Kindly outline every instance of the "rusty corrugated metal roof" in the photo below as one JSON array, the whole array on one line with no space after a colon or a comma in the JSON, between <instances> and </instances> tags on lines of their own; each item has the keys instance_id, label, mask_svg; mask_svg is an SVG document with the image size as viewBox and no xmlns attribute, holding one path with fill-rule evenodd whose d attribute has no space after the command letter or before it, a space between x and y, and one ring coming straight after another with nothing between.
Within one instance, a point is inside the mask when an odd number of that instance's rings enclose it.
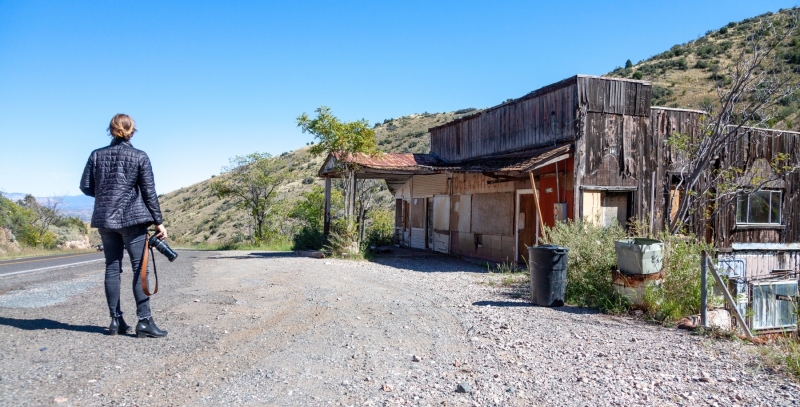
<instances>
[{"instance_id":1,"label":"rusty corrugated metal roof","mask_svg":"<svg viewBox=\"0 0 800 407\"><path fill-rule=\"evenodd\" d=\"M427 174L439 172L491 172L495 173L522 172L530 171L543 163L572 151L572 143L558 146L551 146L518 152L472 159L459 163L447 163L430 154L392 153L383 153L372 156L361 153L350 156L347 161L361 166L362 170L370 170L383 172L390 174L394 172L409 174ZM329 161L334 157L329 157L320 172L320 177L326 174L332 175L336 171L325 171Z\"/></svg>"},{"instance_id":2,"label":"rusty corrugated metal roof","mask_svg":"<svg viewBox=\"0 0 800 407\"><path fill-rule=\"evenodd\" d=\"M552 146L530 150L507 154L479 158L467 160L458 164L456 171L467 172L526 172L532 170L538 165L549 160L568 153L572 150L572 143L554 147Z\"/></svg>"},{"instance_id":3,"label":"rusty corrugated metal roof","mask_svg":"<svg viewBox=\"0 0 800 407\"><path fill-rule=\"evenodd\" d=\"M348 161L355 163L364 167L373 169L390 170L394 169L399 170L430 169L434 167L444 165L444 162L429 154L393 153L383 153L378 155L372 156L363 153L352 156Z\"/></svg>"}]
</instances>

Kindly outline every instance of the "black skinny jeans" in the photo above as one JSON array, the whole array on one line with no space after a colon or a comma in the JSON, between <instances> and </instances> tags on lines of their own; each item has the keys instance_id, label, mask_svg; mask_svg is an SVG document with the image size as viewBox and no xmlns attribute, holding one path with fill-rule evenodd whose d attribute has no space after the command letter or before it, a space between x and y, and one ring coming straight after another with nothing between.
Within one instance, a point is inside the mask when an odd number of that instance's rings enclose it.
<instances>
[{"instance_id":1,"label":"black skinny jeans","mask_svg":"<svg viewBox=\"0 0 800 407\"><path fill-rule=\"evenodd\" d=\"M120 284L124 249L126 248L131 261L133 294L137 304L137 315L140 320L151 317L149 298L144 292L141 286L139 273L144 247L147 229L147 224L141 224L119 229L110 229L98 228L102 240L106 262L105 281L105 292L111 317L121 317L123 313L120 307Z\"/></svg>"}]
</instances>

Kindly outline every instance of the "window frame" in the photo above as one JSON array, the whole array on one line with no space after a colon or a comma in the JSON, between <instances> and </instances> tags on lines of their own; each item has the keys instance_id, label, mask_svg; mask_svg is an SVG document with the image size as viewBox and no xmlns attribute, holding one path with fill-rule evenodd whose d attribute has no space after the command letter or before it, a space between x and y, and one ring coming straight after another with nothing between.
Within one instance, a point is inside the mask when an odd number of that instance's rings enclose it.
<instances>
[{"instance_id":1,"label":"window frame","mask_svg":"<svg viewBox=\"0 0 800 407\"><path fill-rule=\"evenodd\" d=\"M750 194L741 194L737 197L734 218L736 228L783 228L783 190L777 189L761 189ZM769 192L768 213L769 218L767 222L751 222L751 199L755 194ZM741 205L746 202L747 207L745 213L747 217L744 222L740 220ZM777 202L777 212L778 220L773 222L773 202ZM774 198L777 193L777 200Z\"/></svg>"}]
</instances>

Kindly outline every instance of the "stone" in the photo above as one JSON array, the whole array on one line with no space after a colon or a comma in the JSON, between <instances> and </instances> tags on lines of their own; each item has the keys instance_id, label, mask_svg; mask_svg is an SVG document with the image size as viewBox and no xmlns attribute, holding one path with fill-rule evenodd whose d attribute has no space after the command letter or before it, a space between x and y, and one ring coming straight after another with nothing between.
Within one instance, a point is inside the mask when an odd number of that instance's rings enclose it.
<instances>
[{"instance_id":1,"label":"stone","mask_svg":"<svg viewBox=\"0 0 800 407\"><path fill-rule=\"evenodd\" d=\"M382 386L382 390L386 392L391 392L393 390L391 386L387 383L384 383Z\"/></svg>"},{"instance_id":2,"label":"stone","mask_svg":"<svg viewBox=\"0 0 800 407\"><path fill-rule=\"evenodd\" d=\"M412 361L415 362L419 362L422 360L416 355L412 355Z\"/></svg>"},{"instance_id":3,"label":"stone","mask_svg":"<svg viewBox=\"0 0 800 407\"><path fill-rule=\"evenodd\" d=\"M471 386L468 384L464 382L460 382L457 387L456 392L461 393L469 393L471 390Z\"/></svg>"}]
</instances>

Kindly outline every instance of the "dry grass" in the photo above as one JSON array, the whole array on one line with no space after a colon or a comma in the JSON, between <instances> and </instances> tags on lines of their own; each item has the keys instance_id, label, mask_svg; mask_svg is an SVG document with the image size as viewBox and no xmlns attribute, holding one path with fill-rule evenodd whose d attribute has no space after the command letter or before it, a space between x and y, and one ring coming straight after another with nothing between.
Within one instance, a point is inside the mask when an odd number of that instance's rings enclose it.
<instances>
[{"instance_id":1,"label":"dry grass","mask_svg":"<svg viewBox=\"0 0 800 407\"><path fill-rule=\"evenodd\" d=\"M19 251L0 254L0 260L10 260L14 259L36 257L56 255L75 254L92 253L97 251L93 249L79 250L76 249L68 250L53 249L53 250L40 249L25 247Z\"/></svg>"}]
</instances>

